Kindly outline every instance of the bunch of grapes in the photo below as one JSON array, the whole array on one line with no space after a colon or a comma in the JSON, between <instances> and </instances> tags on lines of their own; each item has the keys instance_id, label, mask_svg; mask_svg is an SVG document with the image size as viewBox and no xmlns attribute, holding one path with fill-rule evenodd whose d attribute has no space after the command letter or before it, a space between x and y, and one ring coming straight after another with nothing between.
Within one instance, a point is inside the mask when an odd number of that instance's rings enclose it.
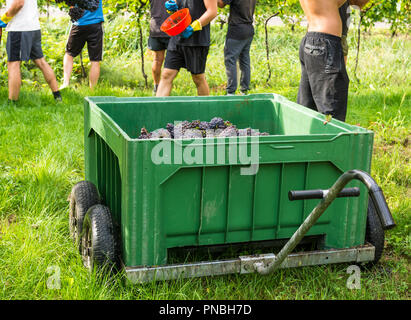
<instances>
[{"instance_id":1,"label":"bunch of grapes","mask_svg":"<svg viewBox=\"0 0 411 320\"><path fill-rule=\"evenodd\" d=\"M69 15L71 19L72 23L78 21L84 14L86 9L87 11L93 12L97 10L99 6L99 1L101 0L55 0L56 3L63 3L63 2L69 7L70 7L69 11Z\"/></svg>"},{"instance_id":2,"label":"bunch of grapes","mask_svg":"<svg viewBox=\"0 0 411 320\"><path fill-rule=\"evenodd\" d=\"M239 129L229 121L224 121L222 118L216 117L209 122L197 120L191 121L183 121L175 124L169 123L166 125L166 129L158 129L150 133L144 128L141 129L139 139L197 139L202 138L225 137L250 136L266 136L270 134L266 133L261 133L251 128Z\"/></svg>"},{"instance_id":3,"label":"bunch of grapes","mask_svg":"<svg viewBox=\"0 0 411 320\"><path fill-rule=\"evenodd\" d=\"M76 7L71 7L69 10L69 15L73 23L77 21L84 15L85 11L86 10Z\"/></svg>"}]
</instances>

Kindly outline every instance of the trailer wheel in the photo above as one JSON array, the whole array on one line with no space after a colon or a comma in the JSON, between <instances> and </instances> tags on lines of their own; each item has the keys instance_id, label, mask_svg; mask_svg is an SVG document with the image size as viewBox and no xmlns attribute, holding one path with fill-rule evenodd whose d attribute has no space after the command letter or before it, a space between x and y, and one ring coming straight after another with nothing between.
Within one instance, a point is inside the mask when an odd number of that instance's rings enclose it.
<instances>
[{"instance_id":1,"label":"trailer wheel","mask_svg":"<svg viewBox=\"0 0 411 320\"><path fill-rule=\"evenodd\" d=\"M116 263L116 248L113 224L111 214L109 208L103 205L98 204L90 208L87 212L84 219L80 242L80 249L84 266L90 270L94 270L94 267L100 268L107 267L114 267Z\"/></svg>"},{"instance_id":2,"label":"trailer wheel","mask_svg":"<svg viewBox=\"0 0 411 320\"><path fill-rule=\"evenodd\" d=\"M69 199L70 203L69 220L69 224L70 232L71 236L76 244L79 245L79 236L82 230L82 228L84 217L89 208L95 205L100 203L99 195L97 189L95 185L88 181L81 181L74 186L70 194Z\"/></svg>"},{"instance_id":3,"label":"trailer wheel","mask_svg":"<svg viewBox=\"0 0 411 320\"><path fill-rule=\"evenodd\" d=\"M371 243L375 248L375 256L374 260L369 263L370 266L376 264L380 259L382 255L384 247L385 237L383 228L381 222L374 205L371 199L369 199L366 228L366 234L365 238L367 242Z\"/></svg>"}]
</instances>

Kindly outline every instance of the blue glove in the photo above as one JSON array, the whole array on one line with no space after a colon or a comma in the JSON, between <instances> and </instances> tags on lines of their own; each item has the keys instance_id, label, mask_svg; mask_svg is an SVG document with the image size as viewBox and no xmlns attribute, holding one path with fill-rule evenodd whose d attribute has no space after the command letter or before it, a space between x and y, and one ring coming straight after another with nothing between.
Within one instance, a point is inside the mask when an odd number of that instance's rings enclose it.
<instances>
[{"instance_id":1,"label":"blue glove","mask_svg":"<svg viewBox=\"0 0 411 320\"><path fill-rule=\"evenodd\" d=\"M176 2L174 1L176 0L170 0L166 2L165 3L165 7L167 11L169 14L173 14L174 12L178 11L178 6Z\"/></svg>"},{"instance_id":2,"label":"blue glove","mask_svg":"<svg viewBox=\"0 0 411 320\"><path fill-rule=\"evenodd\" d=\"M192 35L194 31L193 27L191 25L187 27L181 34L182 38L186 39L192 36Z\"/></svg>"},{"instance_id":3,"label":"blue glove","mask_svg":"<svg viewBox=\"0 0 411 320\"><path fill-rule=\"evenodd\" d=\"M8 25L5 23L4 23L1 19L0 22L0 28L4 28Z\"/></svg>"}]
</instances>

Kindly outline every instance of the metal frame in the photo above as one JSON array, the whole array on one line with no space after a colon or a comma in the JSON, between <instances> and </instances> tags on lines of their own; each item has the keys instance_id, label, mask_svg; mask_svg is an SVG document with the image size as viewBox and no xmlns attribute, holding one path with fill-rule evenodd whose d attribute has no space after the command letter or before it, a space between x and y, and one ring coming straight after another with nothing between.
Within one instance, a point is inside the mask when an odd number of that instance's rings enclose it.
<instances>
[{"instance_id":1,"label":"metal frame","mask_svg":"<svg viewBox=\"0 0 411 320\"><path fill-rule=\"evenodd\" d=\"M381 189L368 173L360 170L352 170L344 173L329 190L290 191L289 196L290 200L300 200L318 197L322 199L277 255L271 254L248 256L241 256L235 259L216 261L148 267L124 268L130 282L143 282L181 278L221 275L235 273L243 274L257 272L261 274L269 274L280 268L286 268L348 262L363 262L375 260L375 247L369 244L352 248L304 252L291 254L307 233L329 206L337 197L352 196L359 196L359 189L343 189L346 184L355 179L364 183L368 189L371 200L374 204L382 225L385 231L396 226Z\"/></svg>"},{"instance_id":2,"label":"metal frame","mask_svg":"<svg viewBox=\"0 0 411 320\"><path fill-rule=\"evenodd\" d=\"M181 278L187 278L233 274L235 273L240 274L255 273L255 263L260 263L264 265L271 265L276 259L276 255L272 253L259 255L243 256L234 259L169 265L154 267L147 267L125 268L126 275L130 282L135 283L142 283L161 280L169 280ZM340 263L357 263L373 261L375 253L375 247L369 244L363 246L352 248L302 252L288 255L278 268L289 268Z\"/></svg>"}]
</instances>

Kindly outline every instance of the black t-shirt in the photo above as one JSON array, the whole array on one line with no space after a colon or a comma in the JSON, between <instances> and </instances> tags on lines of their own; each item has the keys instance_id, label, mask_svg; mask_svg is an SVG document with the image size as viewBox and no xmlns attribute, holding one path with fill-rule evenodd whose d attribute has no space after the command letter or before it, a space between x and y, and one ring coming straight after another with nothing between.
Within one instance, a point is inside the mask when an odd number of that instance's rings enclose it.
<instances>
[{"instance_id":1,"label":"black t-shirt","mask_svg":"<svg viewBox=\"0 0 411 320\"><path fill-rule=\"evenodd\" d=\"M257 0L222 0L226 5L230 5L230 13L229 17L228 26L227 38L230 38L240 40L246 39L252 37L254 34L254 29L253 24L254 18L254 14Z\"/></svg>"},{"instance_id":2,"label":"black t-shirt","mask_svg":"<svg viewBox=\"0 0 411 320\"><path fill-rule=\"evenodd\" d=\"M206 25L208 26L203 26L202 30L194 32L192 36L187 39L182 38L181 35L171 37L168 49L171 50L175 50L176 45L185 46L210 46L210 24ZM198 19L206 12L206 8L203 0L176 0L179 9L188 8L193 22Z\"/></svg>"},{"instance_id":3,"label":"black t-shirt","mask_svg":"<svg viewBox=\"0 0 411 320\"><path fill-rule=\"evenodd\" d=\"M348 20L350 16L350 8L349 1L347 1L340 7L339 12L342 22L342 35L347 36L349 27L348 24Z\"/></svg>"},{"instance_id":4,"label":"black t-shirt","mask_svg":"<svg viewBox=\"0 0 411 320\"><path fill-rule=\"evenodd\" d=\"M163 23L169 16L169 15L166 10L165 5L166 0L150 0L151 11L150 30L150 36L153 37L169 37L168 35L160 30L160 28Z\"/></svg>"}]
</instances>

